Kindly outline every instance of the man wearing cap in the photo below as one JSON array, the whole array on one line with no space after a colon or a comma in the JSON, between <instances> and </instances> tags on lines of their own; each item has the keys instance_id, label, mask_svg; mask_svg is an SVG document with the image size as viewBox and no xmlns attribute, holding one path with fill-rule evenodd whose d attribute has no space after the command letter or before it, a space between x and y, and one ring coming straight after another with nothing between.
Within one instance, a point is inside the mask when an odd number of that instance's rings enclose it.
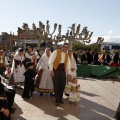
<instances>
[{"instance_id":1,"label":"man wearing cap","mask_svg":"<svg viewBox=\"0 0 120 120\"><path fill-rule=\"evenodd\" d=\"M52 75L54 89L55 95L55 100L56 106L59 106L61 102L62 105L64 103L62 99L63 99L63 93L66 83L66 71L68 75L69 74L70 74L71 69L69 68L71 68L70 65L70 60L67 52L68 50L68 43L64 43L61 49L55 50L51 56L49 62L49 66L51 77Z\"/></svg>"}]
</instances>

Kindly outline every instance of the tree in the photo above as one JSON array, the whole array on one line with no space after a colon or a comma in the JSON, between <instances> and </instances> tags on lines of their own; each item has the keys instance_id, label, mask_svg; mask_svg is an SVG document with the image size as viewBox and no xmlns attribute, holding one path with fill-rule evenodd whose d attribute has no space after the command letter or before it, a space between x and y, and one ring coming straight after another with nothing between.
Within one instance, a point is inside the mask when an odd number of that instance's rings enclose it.
<instances>
[{"instance_id":1,"label":"tree","mask_svg":"<svg viewBox=\"0 0 120 120\"><path fill-rule=\"evenodd\" d=\"M97 51L100 51L100 45L93 44L91 45L78 44L74 44L73 47L73 51L85 50L86 52L86 50L91 51L95 51L93 52Z\"/></svg>"}]
</instances>

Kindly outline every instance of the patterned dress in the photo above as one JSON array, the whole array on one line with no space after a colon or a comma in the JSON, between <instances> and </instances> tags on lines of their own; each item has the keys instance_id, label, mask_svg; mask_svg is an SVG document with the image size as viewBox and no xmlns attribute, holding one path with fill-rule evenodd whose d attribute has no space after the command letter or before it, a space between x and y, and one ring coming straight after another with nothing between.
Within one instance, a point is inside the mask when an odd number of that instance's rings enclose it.
<instances>
[{"instance_id":1,"label":"patterned dress","mask_svg":"<svg viewBox=\"0 0 120 120\"><path fill-rule=\"evenodd\" d=\"M77 89L77 84L72 83L71 86L71 91L69 97L69 101L72 102L79 102L80 100L80 94Z\"/></svg>"},{"instance_id":2,"label":"patterned dress","mask_svg":"<svg viewBox=\"0 0 120 120\"><path fill-rule=\"evenodd\" d=\"M35 90L36 90L43 93L52 93L53 91L53 86L52 77L50 75L50 71L48 67L49 57L44 53L41 57L38 63L36 68L40 70L41 72L41 70L44 71L39 74L41 74L39 80L37 79L35 83Z\"/></svg>"},{"instance_id":3,"label":"patterned dress","mask_svg":"<svg viewBox=\"0 0 120 120\"><path fill-rule=\"evenodd\" d=\"M17 82L15 83L20 82L24 82L25 78L23 74L24 74L25 70L25 59L24 55L20 56L21 55L17 54L14 56L12 67L13 71L14 82ZM17 73L16 71L17 69Z\"/></svg>"}]
</instances>

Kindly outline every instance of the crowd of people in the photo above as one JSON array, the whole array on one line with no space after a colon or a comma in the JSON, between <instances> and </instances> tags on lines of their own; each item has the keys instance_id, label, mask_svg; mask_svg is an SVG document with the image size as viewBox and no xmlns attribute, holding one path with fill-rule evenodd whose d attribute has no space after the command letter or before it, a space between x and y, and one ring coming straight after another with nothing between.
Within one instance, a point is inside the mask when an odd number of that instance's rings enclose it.
<instances>
[{"instance_id":1,"label":"crowd of people","mask_svg":"<svg viewBox=\"0 0 120 120\"><path fill-rule=\"evenodd\" d=\"M83 51L77 57L75 53L70 49L69 48L69 44L65 42L61 48L62 49L57 49L52 52L51 52L50 48L46 48L44 52L41 56L35 46L33 49L32 47L28 46L26 51L22 48L18 48L15 54L11 54L8 60L8 58L7 54L4 54L5 58L4 65L5 63L6 69L5 67L4 77L9 80L9 85L13 85L13 89L8 89L1 81L1 77L0 80L0 110L1 108L0 117L4 120L9 120L10 118L10 113L14 113L16 109L12 107L13 105L16 89L18 88L23 90L21 97L26 100L28 99L32 99L32 97L34 90L40 92L41 97L42 95L43 97L44 93L49 93L50 95L55 97L55 105L58 106L61 104L64 104L63 97L63 93L68 96L70 102L72 102L77 103L80 99L80 95L78 91L79 87L80 89L80 84L78 84L77 76L76 72L77 68L77 63L84 64L105 65L115 66L119 66L119 55L116 50L113 50L113 54L112 55L107 51L106 51L102 54L98 52L92 53L94 52L89 52Z\"/></svg>"},{"instance_id":2,"label":"crowd of people","mask_svg":"<svg viewBox=\"0 0 120 120\"><path fill-rule=\"evenodd\" d=\"M113 49L111 54L110 52L106 50L101 53L102 52L90 52L92 51L88 52L89 51L83 51L80 53L79 54L77 59L78 63L83 64L87 64L100 65L115 66L117 67L118 65L119 67L120 61L119 53L115 50L117 49Z\"/></svg>"},{"instance_id":3,"label":"crowd of people","mask_svg":"<svg viewBox=\"0 0 120 120\"><path fill-rule=\"evenodd\" d=\"M6 71L4 72L5 78L9 80L8 84L13 86L13 90L7 88L3 83L0 87L1 90L2 88L7 96L7 97L2 96L5 94L1 93L0 101L6 101L5 105L9 107L5 107L9 112L7 115L3 113L4 114L1 115L6 116L5 119L6 120L10 117L10 113L14 112L15 110L16 109L12 107L13 104L16 91L15 89L20 88L18 89L23 89L23 92L21 96L24 100L31 99L34 91L35 90L39 92L41 96L45 94L43 93L48 93L51 95L55 97L55 105L58 106L61 104L64 104L63 97L64 90L66 85L68 84L68 80L67 77L68 77L71 83L70 88L71 94L70 92L68 96L70 101L75 103L79 101L80 100L80 96L78 90L76 70L77 68L76 64L76 60L73 54L72 50L69 49L69 44L65 42L61 48L62 49L57 49L53 51L53 54L50 49L51 48L46 48L42 56L40 55L38 50L29 46L27 47L27 51L26 51L22 48L18 48L14 55L12 55L11 60L13 62L8 62L7 59L7 55L5 55L5 61ZM1 110L4 108L1 103L1 106L0 104Z\"/></svg>"}]
</instances>

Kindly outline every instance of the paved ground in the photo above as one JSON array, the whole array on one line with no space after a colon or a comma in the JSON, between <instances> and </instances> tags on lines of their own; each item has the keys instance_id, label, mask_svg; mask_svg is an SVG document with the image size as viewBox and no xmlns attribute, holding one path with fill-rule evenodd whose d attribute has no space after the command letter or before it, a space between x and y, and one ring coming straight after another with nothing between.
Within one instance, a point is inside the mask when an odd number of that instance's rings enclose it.
<instances>
[{"instance_id":1,"label":"paved ground","mask_svg":"<svg viewBox=\"0 0 120 120\"><path fill-rule=\"evenodd\" d=\"M80 102L76 105L72 104L70 104L68 100L64 95L64 100L65 104L60 106L61 107L56 107L54 104L54 97L50 97L49 94L45 94L42 96L40 96L38 92L35 92L32 99L24 101L21 97L22 90L17 90L17 93L15 99L15 103L14 105L17 109L15 113L13 114L12 115L12 120L114 120L114 116L119 102L120 102L120 81L115 81L114 83L109 79L103 79L83 78L79 78L79 83L80 81L81 87L80 92L81 98Z\"/></svg>"}]
</instances>

